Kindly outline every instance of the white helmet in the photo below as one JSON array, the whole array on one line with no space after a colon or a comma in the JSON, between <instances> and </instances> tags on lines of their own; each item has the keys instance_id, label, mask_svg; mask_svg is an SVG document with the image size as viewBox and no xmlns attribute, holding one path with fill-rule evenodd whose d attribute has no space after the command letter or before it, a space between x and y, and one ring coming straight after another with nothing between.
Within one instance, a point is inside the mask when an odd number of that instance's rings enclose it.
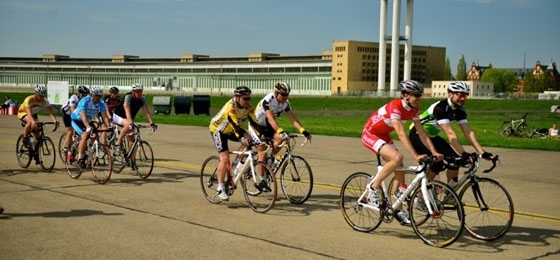
<instances>
[{"instance_id":1,"label":"white helmet","mask_svg":"<svg viewBox=\"0 0 560 260\"><path fill-rule=\"evenodd\" d=\"M90 89L90 93L93 95L102 95L103 93L103 91L101 87L99 86L91 86Z\"/></svg>"},{"instance_id":2,"label":"white helmet","mask_svg":"<svg viewBox=\"0 0 560 260\"><path fill-rule=\"evenodd\" d=\"M448 87L448 92L457 93L464 93L469 94L470 92L470 88L467 83L460 81L456 81L458 82L452 82Z\"/></svg>"},{"instance_id":3,"label":"white helmet","mask_svg":"<svg viewBox=\"0 0 560 260\"><path fill-rule=\"evenodd\" d=\"M47 88L45 86L41 85L36 85L35 87L35 91L38 95L45 96L47 95Z\"/></svg>"},{"instance_id":4,"label":"white helmet","mask_svg":"<svg viewBox=\"0 0 560 260\"><path fill-rule=\"evenodd\" d=\"M143 90L143 85L139 83L136 83L132 84L132 88L133 92L135 90Z\"/></svg>"}]
</instances>

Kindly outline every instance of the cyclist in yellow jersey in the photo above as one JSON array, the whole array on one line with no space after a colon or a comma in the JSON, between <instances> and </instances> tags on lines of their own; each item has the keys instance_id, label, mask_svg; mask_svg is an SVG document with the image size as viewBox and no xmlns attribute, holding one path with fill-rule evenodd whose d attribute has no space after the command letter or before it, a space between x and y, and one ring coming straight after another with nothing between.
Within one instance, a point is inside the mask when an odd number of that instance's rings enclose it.
<instances>
[{"instance_id":1,"label":"cyclist in yellow jersey","mask_svg":"<svg viewBox=\"0 0 560 260\"><path fill-rule=\"evenodd\" d=\"M29 136L30 131L37 128L37 124L38 118L37 114L42 108L46 109L50 116L52 120L56 125L57 128L59 123L57 120L54 112L49 102L46 98L47 92L47 88L42 85L36 85L35 90L35 94L27 97L20 106L18 112L18 118L22 122L22 126L24 126L24 137ZM39 133L35 133L35 139L39 139ZM30 139L25 138L24 142L28 143Z\"/></svg>"},{"instance_id":2,"label":"cyclist in yellow jersey","mask_svg":"<svg viewBox=\"0 0 560 260\"><path fill-rule=\"evenodd\" d=\"M245 86L239 86L234 91L234 97L227 102L218 113L210 121L209 129L220 159L217 170L218 176L218 195L221 200L228 201L229 197L224 190L224 184L227 166L230 162L229 157L229 153L228 140L241 142L242 148L249 146L251 138L250 134L241 127L245 122L249 121L251 125L256 125L256 119L254 109L251 105L251 90ZM267 184L266 188L270 189Z\"/></svg>"}]
</instances>

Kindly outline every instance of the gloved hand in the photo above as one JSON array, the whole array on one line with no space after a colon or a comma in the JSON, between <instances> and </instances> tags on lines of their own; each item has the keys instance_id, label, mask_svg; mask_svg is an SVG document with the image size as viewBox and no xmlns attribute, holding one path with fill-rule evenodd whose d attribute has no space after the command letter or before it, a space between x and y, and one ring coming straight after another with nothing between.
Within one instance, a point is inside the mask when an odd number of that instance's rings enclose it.
<instances>
[{"instance_id":1,"label":"gloved hand","mask_svg":"<svg viewBox=\"0 0 560 260\"><path fill-rule=\"evenodd\" d=\"M249 146L249 140L244 137L243 137L240 139L240 143L244 146Z\"/></svg>"},{"instance_id":2,"label":"gloved hand","mask_svg":"<svg viewBox=\"0 0 560 260\"><path fill-rule=\"evenodd\" d=\"M471 160L471 154L467 152L463 152L461 155L461 158L460 165L465 165L465 164L470 162Z\"/></svg>"},{"instance_id":3,"label":"gloved hand","mask_svg":"<svg viewBox=\"0 0 560 260\"><path fill-rule=\"evenodd\" d=\"M304 138L311 139L311 134L306 130L301 133L306 137Z\"/></svg>"},{"instance_id":4,"label":"gloved hand","mask_svg":"<svg viewBox=\"0 0 560 260\"><path fill-rule=\"evenodd\" d=\"M91 132L91 128L92 127L88 126L85 131L86 132L88 133Z\"/></svg>"},{"instance_id":5,"label":"gloved hand","mask_svg":"<svg viewBox=\"0 0 560 260\"><path fill-rule=\"evenodd\" d=\"M479 156L482 158L487 160L491 160L491 159L493 156L493 154L485 151Z\"/></svg>"},{"instance_id":6,"label":"gloved hand","mask_svg":"<svg viewBox=\"0 0 560 260\"><path fill-rule=\"evenodd\" d=\"M150 125L152 129L152 131L156 132L154 131L156 131L158 127L155 123L151 123Z\"/></svg>"},{"instance_id":7,"label":"gloved hand","mask_svg":"<svg viewBox=\"0 0 560 260\"><path fill-rule=\"evenodd\" d=\"M282 140L286 140L289 139L289 135L284 131L280 132L279 134Z\"/></svg>"}]
</instances>

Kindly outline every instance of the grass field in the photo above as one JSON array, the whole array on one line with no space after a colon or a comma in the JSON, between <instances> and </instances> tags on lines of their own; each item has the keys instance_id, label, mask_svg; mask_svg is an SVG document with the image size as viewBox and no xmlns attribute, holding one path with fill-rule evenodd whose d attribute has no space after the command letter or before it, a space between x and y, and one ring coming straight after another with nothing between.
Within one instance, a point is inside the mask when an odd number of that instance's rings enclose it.
<instances>
[{"instance_id":1,"label":"grass field","mask_svg":"<svg viewBox=\"0 0 560 260\"><path fill-rule=\"evenodd\" d=\"M489 100L469 99L465 106L469 116L469 123L483 147L496 147L560 151L560 139L547 139L512 137L503 137L499 135L499 129L503 122L515 118L520 118L524 113L528 113L527 120L528 125L533 128L548 128L554 123L560 123L560 113L551 113L549 108L553 105L560 105L560 100L507 100L495 99ZM364 122L372 112L390 100L389 98L363 98L341 97L292 97L290 101L296 115L308 131L313 134L354 137L360 137ZM164 114L153 115L155 123L184 125L207 126L211 118L230 97L218 96L211 96L210 115L193 115L191 106L191 114L168 115ZM294 127L290 124L286 116L281 116L278 120L287 131L295 131ZM21 101L29 94L19 93L9 93L13 100ZM421 107L422 111L438 99L422 99ZM260 97L256 96L251 100L255 107ZM461 143L466 144L466 139L459 133ZM147 99L150 105L153 97L147 94ZM144 117L140 114L137 120L142 122ZM456 131L460 131L455 124Z\"/></svg>"}]
</instances>

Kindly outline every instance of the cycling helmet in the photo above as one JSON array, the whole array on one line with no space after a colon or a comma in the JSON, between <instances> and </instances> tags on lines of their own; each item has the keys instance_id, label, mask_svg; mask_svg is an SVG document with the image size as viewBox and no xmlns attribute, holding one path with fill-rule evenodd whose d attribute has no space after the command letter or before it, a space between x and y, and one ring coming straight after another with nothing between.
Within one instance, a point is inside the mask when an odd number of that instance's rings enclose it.
<instances>
[{"instance_id":1,"label":"cycling helmet","mask_svg":"<svg viewBox=\"0 0 560 260\"><path fill-rule=\"evenodd\" d=\"M251 91L248 87L244 86L238 86L234 91L234 93L236 96L251 95Z\"/></svg>"},{"instance_id":2,"label":"cycling helmet","mask_svg":"<svg viewBox=\"0 0 560 260\"><path fill-rule=\"evenodd\" d=\"M401 93L418 94L423 94L423 90L424 91L422 84L414 80L406 80L401 82L400 81Z\"/></svg>"},{"instance_id":3,"label":"cycling helmet","mask_svg":"<svg viewBox=\"0 0 560 260\"><path fill-rule=\"evenodd\" d=\"M143 85L139 83L136 83L132 84L132 89L133 91L138 90L143 90Z\"/></svg>"},{"instance_id":4,"label":"cycling helmet","mask_svg":"<svg viewBox=\"0 0 560 260\"><path fill-rule=\"evenodd\" d=\"M291 88L287 83L283 82L276 82L274 86L276 92L282 93L289 94L291 90Z\"/></svg>"},{"instance_id":5,"label":"cycling helmet","mask_svg":"<svg viewBox=\"0 0 560 260\"><path fill-rule=\"evenodd\" d=\"M91 86L90 89L91 94L94 95L102 95L103 93L103 91L100 86Z\"/></svg>"},{"instance_id":6,"label":"cycling helmet","mask_svg":"<svg viewBox=\"0 0 560 260\"><path fill-rule=\"evenodd\" d=\"M36 94L43 96L46 96L47 94L47 88L45 86L41 85L37 85L36 84L35 89Z\"/></svg>"},{"instance_id":7,"label":"cycling helmet","mask_svg":"<svg viewBox=\"0 0 560 260\"><path fill-rule=\"evenodd\" d=\"M88 88L82 85L81 84L78 88L78 93L85 95L89 94L89 92L90 92Z\"/></svg>"},{"instance_id":8,"label":"cycling helmet","mask_svg":"<svg viewBox=\"0 0 560 260\"><path fill-rule=\"evenodd\" d=\"M118 94L119 93L119 89L116 87L111 87L109 90L110 93L113 93Z\"/></svg>"},{"instance_id":9,"label":"cycling helmet","mask_svg":"<svg viewBox=\"0 0 560 260\"><path fill-rule=\"evenodd\" d=\"M470 88L467 83L460 81L456 81L458 82L452 82L448 87L448 92L457 93L464 93L469 94L470 92Z\"/></svg>"}]
</instances>

